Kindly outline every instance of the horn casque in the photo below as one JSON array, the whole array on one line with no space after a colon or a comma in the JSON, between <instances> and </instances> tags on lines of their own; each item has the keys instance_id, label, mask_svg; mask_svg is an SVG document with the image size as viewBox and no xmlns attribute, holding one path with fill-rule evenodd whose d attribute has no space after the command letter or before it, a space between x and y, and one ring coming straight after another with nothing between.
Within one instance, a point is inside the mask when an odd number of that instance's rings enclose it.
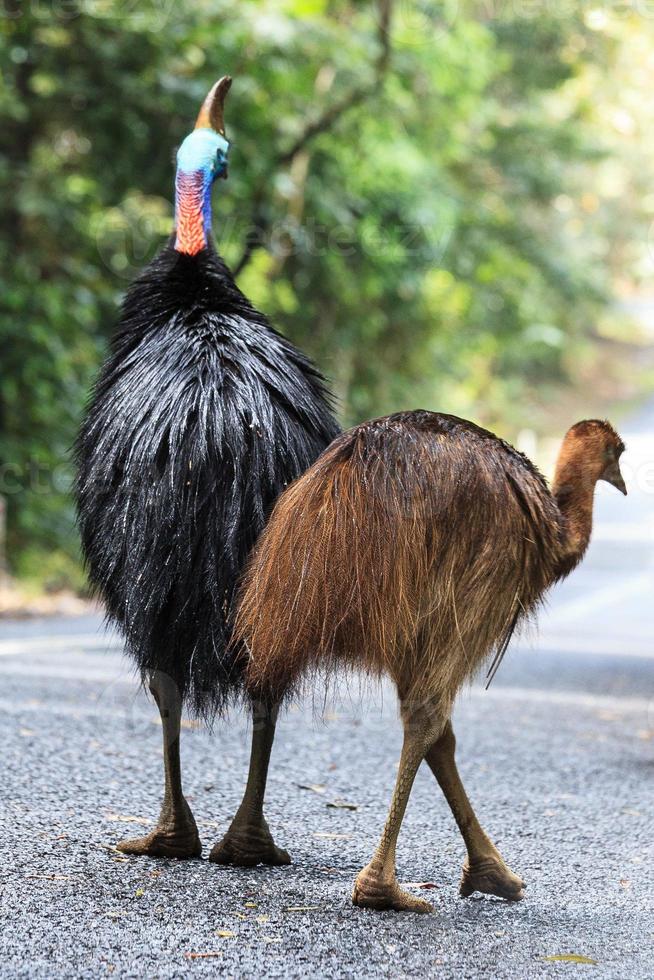
<instances>
[{"instance_id":1,"label":"horn casque","mask_svg":"<svg viewBox=\"0 0 654 980\"><path fill-rule=\"evenodd\" d=\"M222 76L213 86L206 97L196 121L194 129L205 128L210 128L225 137L224 116L224 101L233 79L229 76Z\"/></svg>"}]
</instances>

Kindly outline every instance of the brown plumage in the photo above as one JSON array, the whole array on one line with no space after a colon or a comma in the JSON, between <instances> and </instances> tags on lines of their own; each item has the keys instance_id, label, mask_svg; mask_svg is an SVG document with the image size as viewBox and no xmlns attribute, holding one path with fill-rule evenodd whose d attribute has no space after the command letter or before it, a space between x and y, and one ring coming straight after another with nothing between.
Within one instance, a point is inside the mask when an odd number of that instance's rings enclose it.
<instances>
[{"instance_id":1,"label":"brown plumage","mask_svg":"<svg viewBox=\"0 0 654 980\"><path fill-rule=\"evenodd\" d=\"M252 560L243 591L237 630L250 652L249 681L259 694L287 695L309 668L354 666L376 674L389 673L408 699L453 695L465 678L481 665L492 651L503 651L518 621L532 610L548 586L575 566L588 542L571 547L568 522L537 468L523 455L487 431L455 417L425 412L410 412L371 421L344 432L280 498ZM620 443L607 423L585 422L572 429L565 446L606 437ZM567 467L584 462L574 453Z\"/></svg>"},{"instance_id":2,"label":"brown plumage","mask_svg":"<svg viewBox=\"0 0 654 980\"><path fill-rule=\"evenodd\" d=\"M547 588L581 561L590 537L594 485L603 478L625 491L617 462L624 445L608 422L586 421L573 426L564 439L552 492L532 462L488 431L453 416L417 411L369 421L340 435L309 470L281 495L252 557L244 583L235 636L248 654L248 685L255 696L277 702L296 690L306 673L319 669L359 668L373 675L388 674L397 685L405 728L405 746L391 815L374 861L358 878L354 901L375 907L414 908L421 906L400 891L394 877L394 843L416 768L426 757L448 797L468 844L469 860L463 886L518 898L523 884L506 867L484 833L469 830L476 821L454 768L450 712L458 688L494 654L491 671L498 665L517 624L534 610Z\"/></svg>"}]
</instances>

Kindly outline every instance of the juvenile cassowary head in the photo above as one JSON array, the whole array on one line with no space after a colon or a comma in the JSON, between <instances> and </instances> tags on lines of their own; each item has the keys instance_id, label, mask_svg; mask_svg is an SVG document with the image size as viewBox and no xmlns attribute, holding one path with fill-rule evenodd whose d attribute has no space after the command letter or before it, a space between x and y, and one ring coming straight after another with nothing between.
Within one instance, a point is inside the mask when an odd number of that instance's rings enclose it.
<instances>
[{"instance_id":1,"label":"juvenile cassowary head","mask_svg":"<svg viewBox=\"0 0 654 980\"><path fill-rule=\"evenodd\" d=\"M197 119L194 130L185 138L177 153L176 192L176 213L177 235L175 249L194 256L206 246L211 226L211 189L215 178L227 178L227 162L229 143L225 137L224 116L224 101L232 81L231 77L223 76L212 88L205 99Z\"/></svg>"},{"instance_id":2,"label":"juvenile cassowary head","mask_svg":"<svg viewBox=\"0 0 654 980\"><path fill-rule=\"evenodd\" d=\"M586 420L576 423L568 432L565 439L565 447L569 457L582 458L595 480L602 480L609 483L626 496L627 490L620 468L619 461L625 447L623 441L608 421L598 420Z\"/></svg>"}]
</instances>

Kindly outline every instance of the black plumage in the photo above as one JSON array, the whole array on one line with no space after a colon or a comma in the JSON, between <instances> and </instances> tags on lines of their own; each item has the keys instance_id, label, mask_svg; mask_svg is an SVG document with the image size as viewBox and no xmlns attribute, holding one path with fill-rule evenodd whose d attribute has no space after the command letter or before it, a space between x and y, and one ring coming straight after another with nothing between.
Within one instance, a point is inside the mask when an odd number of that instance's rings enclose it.
<instances>
[{"instance_id":1,"label":"black plumage","mask_svg":"<svg viewBox=\"0 0 654 980\"><path fill-rule=\"evenodd\" d=\"M243 564L278 494L310 465L338 431L323 380L310 361L271 326L238 289L229 270L210 244L195 256L178 252L172 240L129 289L107 360L98 379L75 448L78 470L76 495L83 548L92 585L105 601L109 616L118 624L143 678L156 669L173 678L189 708L206 718L223 707L239 686L240 670L229 648L232 600Z\"/></svg>"}]
</instances>

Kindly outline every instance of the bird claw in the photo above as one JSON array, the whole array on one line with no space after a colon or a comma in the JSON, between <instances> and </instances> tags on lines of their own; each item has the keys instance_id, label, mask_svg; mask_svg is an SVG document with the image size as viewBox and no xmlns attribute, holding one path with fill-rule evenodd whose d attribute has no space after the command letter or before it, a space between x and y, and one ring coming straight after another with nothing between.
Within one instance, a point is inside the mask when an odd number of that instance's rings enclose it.
<instances>
[{"instance_id":1,"label":"bird claw","mask_svg":"<svg viewBox=\"0 0 654 980\"><path fill-rule=\"evenodd\" d=\"M273 866L287 865L291 863L291 858L287 851L276 846L267 825L251 828L230 828L222 839L213 848L209 856L209 861L219 864L246 867L251 867L261 864Z\"/></svg>"},{"instance_id":2,"label":"bird claw","mask_svg":"<svg viewBox=\"0 0 654 980\"><path fill-rule=\"evenodd\" d=\"M140 838L122 840L116 846L117 850L128 855L145 856L160 858L191 859L200 857L202 852L202 845L196 828L184 828L180 830L161 828L157 828L150 834Z\"/></svg>"},{"instance_id":3,"label":"bird claw","mask_svg":"<svg viewBox=\"0 0 654 980\"><path fill-rule=\"evenodd\" d=\"M400 888L396 879L384 880L379 872L369 865L360 872L355 882L352 897L353 904L360 907L378 910L408 911L419 913L429 913L434 911L433 905L423 899L417 898Z\"/></svg>"},{"instance_id":4,"label":"bird claw","mask_svg":"<svg viewBox=\"0 0 654 980\"><path fill-rule=\"evenodd\" d=\"M524 896L525 882L511 871L499 855L495 858L489 858L472 864L465 862L460 888L460 897L470 897L475 891L496 896L511 901L520 901Z\"/></svg>"}]
</instances>

